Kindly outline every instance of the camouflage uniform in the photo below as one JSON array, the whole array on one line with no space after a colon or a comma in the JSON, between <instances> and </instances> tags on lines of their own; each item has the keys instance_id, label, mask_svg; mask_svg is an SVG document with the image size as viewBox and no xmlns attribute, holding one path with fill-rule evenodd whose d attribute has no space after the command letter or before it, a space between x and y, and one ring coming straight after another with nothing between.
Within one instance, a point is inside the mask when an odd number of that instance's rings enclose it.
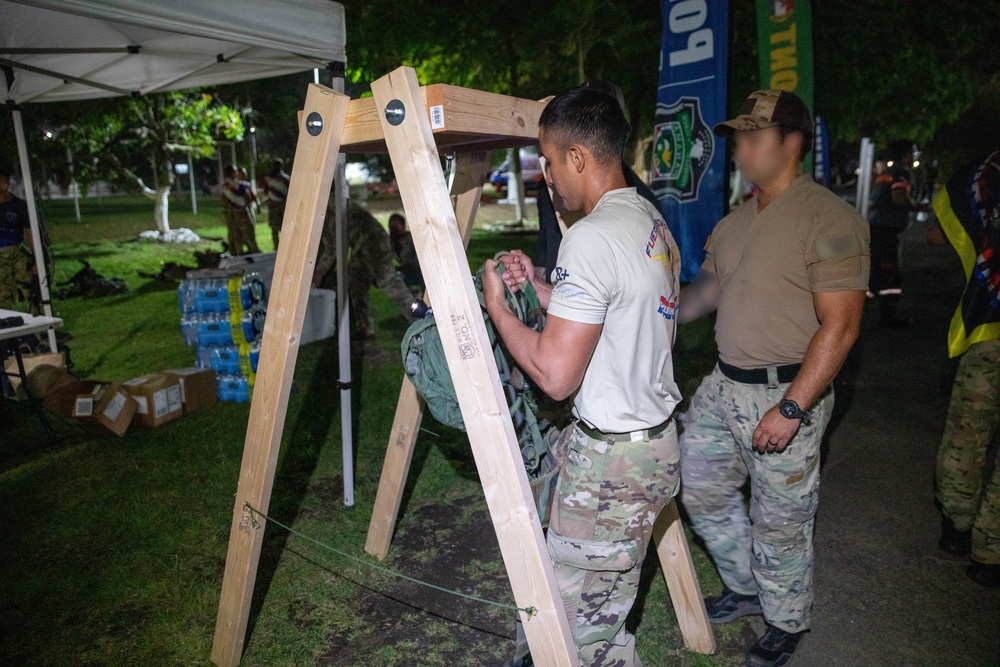
<instances>
[{"instance_id":1,"label":"camouflage uniform","mask_svg":"<svg viewBox=\"0 0 1000 667\"><path fill-rule=\"evenodd\" d=\"M272 174L265 177L265 189L268 211L268 221L271 229L273 244L276 251L278 247L281 229L288 195L289 179L288 175L283 172Z\"/></svg>"},{"instance_id":2,"label":"camouflage uniform","mask_svg":"<svg viewBox=\"0 0 1000 667\"><path fill-rule=\"evenodd\" d=\"M834 404L832 388L813 407L811 425L803 424L783 453L759 454L752 449L752 436L762 416L782 399L790 384L754 385L730 381L717 367L701 384L682 420L685 428L681 436L683 501L696 533L705 541L726 586L741 595L758 595L765 618L770 624L793 634L808 629L813 595L813 525L818 503L820 444ZM749 475L753 492L748 517L741 490Z\"/></svg>"},{"instance_id":3,"label":"camouflage uniform","mask_svg":"<svg viewBox=\"0 0 1000 667\"><path fill-rule=\"evenodd\" d=\"M260 253L256 241L253 221L250 214L252 192L246 182L235 182L227 181L223 183L221 196L227 228L229 249L231 254L238 255Z\"/></svg>"},{"instance_id":4,"label":"camouflage uniform","mask_svg":"<svg viewBox=\"0 0 1000 667\"><path fill-rule=\"evenodd\" d=\"M1000 339L974 343L962 358L954 385L944 433L937 460L937 496L945 514L961 532L972 528L972 556L974 560L988 564L1000 564L1000 457L990 477L984 485L984 470L989 446L1000 425Z\"/></svg>"},{"instance_id":5,"label":"camouflage uniform","mask_svg":"<svg viewBox=\"0 0 1000 667\"><path fill-rule=\"evenodd\" d=\"M678 490L680 478L680 457L676 426L672 421L665 431L651 437L632 441L610 437L595 440L573 425L563 430L552 451L560 470L552 503L547 545L581 664L596 667L641 667L633 636L625 628L626 617L635 602L643 563L657 515ZM518 625L518 648L512 665L529 654L521 625Z\"/></svg>"},{"instance_id":6,"label":"camouflage uniform","mask_svg":"<svg viewBox=\"0 0 1000 667\"><path fill-rule=\"evenodd\" d=\"M348 202L346 240L349 251L348 267L349 279L349 296L352 326L361 337L370 338L374 337L374 321L370 310L369 291L373 284L395 302L408 322L414 320L410 308L415 298L393 265L393 254L388 234L379 222L366 210L353 202ZM315 268L324 277L322 283L324 287L334 288L336 281L336 218L331 197L322 233L322 242Z\"/></svg>"},{"instance_id":7,"label":"camouflage uniform","mask_svg":"<svg viewBox=\"0 0 1000 667\"><path fill-rule=\"evenodd\" d=\"M31 281L27 268L28 262L27 257L18 244L10 246L0 247L0 308L4 308L23 311L28 309L30 298L29 286Z\"/></svg>"}]
</instances>

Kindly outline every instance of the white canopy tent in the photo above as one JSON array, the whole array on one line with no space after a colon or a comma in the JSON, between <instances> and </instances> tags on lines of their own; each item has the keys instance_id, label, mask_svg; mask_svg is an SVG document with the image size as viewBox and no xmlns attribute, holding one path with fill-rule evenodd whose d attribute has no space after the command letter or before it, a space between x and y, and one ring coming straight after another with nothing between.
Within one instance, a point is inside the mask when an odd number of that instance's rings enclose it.
<instances>
[{"instance_id":1,"label":"white canopy tent","mask_svg":"<svg viewBox=\"0 0 1000 667\"><path fill-rule=\"evenodd\" d=\"M12 114L30 219L35 257L43 257L29 161L21 114L23 104L79 100L129 95L133 96L258 79L318 68L330 69L334 76L334 87L343 90L346 35L343 5L329 0L255 0L251 3L234 0L101 0L0 0L0 65L6 85L6 103ZM353 505L353 466L351 424L349 335L347 298L338 300L345 505ZM338 228L338 295L347 295L342 224ZM43 262L37 264L45 315L51 315L48 279ZM336 187L339 220L344 220L343 188ZM338 165L337 184L343 183L344 161L342 155ZM50 348L56 349L54 330L49 331Z\"/></svg>"}]
</instances>

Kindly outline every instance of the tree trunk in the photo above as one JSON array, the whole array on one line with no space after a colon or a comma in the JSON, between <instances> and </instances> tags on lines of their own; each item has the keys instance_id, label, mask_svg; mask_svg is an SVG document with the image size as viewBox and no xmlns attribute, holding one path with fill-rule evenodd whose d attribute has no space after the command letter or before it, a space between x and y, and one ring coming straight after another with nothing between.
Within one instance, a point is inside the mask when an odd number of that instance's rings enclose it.
<instances>
[{"instance_id":1,"label":"tree trunk","mask_svg":"<svg viewBox=\"0 0 1000 667\"><path fill-rule=\"evenodd\" d=\"M154 200L154 220L158 231L162 235L170 232L169 215L169 198L171 187L168 185L165 186L161 185L151 196Z\"/></svg>"}]
</instances>

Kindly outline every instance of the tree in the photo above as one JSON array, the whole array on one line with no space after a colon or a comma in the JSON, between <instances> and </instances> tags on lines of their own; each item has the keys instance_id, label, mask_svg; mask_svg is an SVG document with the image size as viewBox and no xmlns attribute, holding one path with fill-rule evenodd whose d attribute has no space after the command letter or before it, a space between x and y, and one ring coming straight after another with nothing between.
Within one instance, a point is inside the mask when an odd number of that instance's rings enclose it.
<instances>
[{"instance_id":1,"label":"tree","mask_svg":"<svg viewBox=\"0 0 1000 667\"><path fill-rule=\"evenodd\" d=\"M174 183L173 162L178 150L192 150L195 157L209 157L214 154L217 139L240 140L244 133L242 115L247 110L238 110L217 102L211 94L197 92L176 92L92 103L73 109L68 104L54 120L65 122L55 130L56 138L77 156L77 177L83 184L102 178L111 180L124 179L154 201L154 222L161 235L169 232L169 194ZM144 159L150 164L154 176L149 185L135 170Z\"/></svg>"}]
</instances>

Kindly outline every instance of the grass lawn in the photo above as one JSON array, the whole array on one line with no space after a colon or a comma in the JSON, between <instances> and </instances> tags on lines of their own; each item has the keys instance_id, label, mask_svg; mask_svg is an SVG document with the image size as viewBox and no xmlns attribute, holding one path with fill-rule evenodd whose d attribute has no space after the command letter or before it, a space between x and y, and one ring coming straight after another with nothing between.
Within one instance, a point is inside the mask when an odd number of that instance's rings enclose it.
<instances>
[{"instance_id":1,"label":"grass lawn","mask_svg":"<svg viewBox=\"0 0 1000 667\"><path fill-rule=\"evenodd\" d=\"M14 665L208 665L249 405L221 404L150 431L132 430L120 439L96 439L81 435L70 424L58 423L59 443L47 443L31 414L15 405L0 406L0 501L7 522L0 540L0 663ZM501 663L513 648L511 612L440 594L346 560L272 526L266 531L244 659L244 665L488 665ZM182 345L175 291L136 274L136 269L155 273L166 260L192 264L191 250L219 243L169 247L135 241L135 233L151 226L151 203L125 198L83 201L85 224L73 221L70 202L49 202L44 210L57 255L56 281L66 280L86 258L101 274L125 278L131 292L120 297L56 300L55 309L64 320L77 376L96 379L127 379L147 372L193 365L195 351ZM299 354L270 510L273 517L316 539L370 560L363 548L402 373L398 360L378 367L359 358L355 362L356 506L343 508L336 344L329 340L303 347ZM426 418L387 567L454 589L511 604L512 599L466 437ZM748 624L736 623L717 629L722 654L708 658L684 650L653 551L644 571L647 587L630 620L646 665L737 665L753 636ZM715 359L710 322L682 328L676 350L676 370L684 392L689 396ZM182 202L173 202L172 226L187 226L210 238L225 233L218 204L206 197L194 217ZM531 234L493 234L476 230L468 253L473 268L505 246L533 247ZM389 350L397 349L405 324L386 297L372 292L379 340ZM706 591L718 591L720 581L701 547L693 546L699 576ZM268 227L256 227L261 248L271 248Z\"/></svg>"}]
</instances>

